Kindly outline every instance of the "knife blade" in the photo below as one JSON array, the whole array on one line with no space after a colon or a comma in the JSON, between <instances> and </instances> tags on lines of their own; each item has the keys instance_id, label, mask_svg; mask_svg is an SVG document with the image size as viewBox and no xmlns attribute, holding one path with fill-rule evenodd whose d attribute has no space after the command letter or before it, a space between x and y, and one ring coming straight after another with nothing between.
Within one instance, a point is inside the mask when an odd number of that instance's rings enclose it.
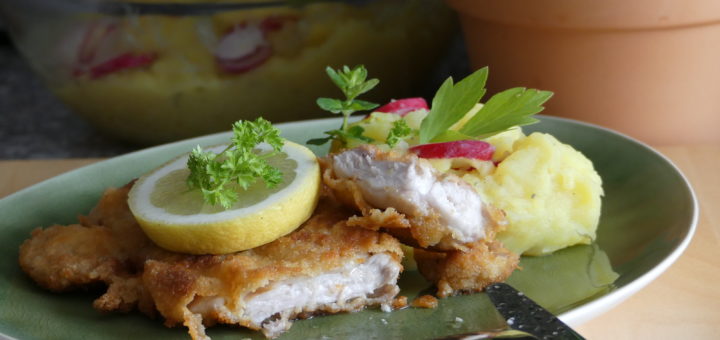
<instances>
[{"instance_id":1,"label":"knife blade","mask_svg":"<svg viewBox=\"0 0 720 340\"><path fill-rule=\"evenodd\" d=\"M509 327L515 330L526 332L531 334L539 339L556 340L584 340L584 338L564 323L554 315L537 304L522 293L506 283L496 283L486 287L486 293L497 310L506 320Z\"/></svg>"}]
</instances>

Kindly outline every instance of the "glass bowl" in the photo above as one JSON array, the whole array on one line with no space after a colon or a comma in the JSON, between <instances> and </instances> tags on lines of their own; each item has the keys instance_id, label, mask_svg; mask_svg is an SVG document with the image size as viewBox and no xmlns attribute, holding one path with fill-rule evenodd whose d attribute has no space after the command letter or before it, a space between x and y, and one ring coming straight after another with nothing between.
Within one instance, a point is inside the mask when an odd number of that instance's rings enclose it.
<instances>
[{"instance_id":1,"label":"glass bowl","mask_svg":"<svg viewBox=\"0 0 720 340\"><path fill-rule=\"evenodd\" d=\"M314 1L300 0L274 1L163 1L123 2L96 0L2 0L0 11L16 45L53 92L67 105L99 129L118 138L142 144L155 144L228 129L233 121L261 116L273 122L297 120L327 115L314 104L319 96L338 97L342 95L327 78L323 68L362 64L369 69L370 76L381 79L381 84L364 99L380 102L416 93L444 53L456 29L456 20L441 0Z\"/></svg>"}]
</instances>

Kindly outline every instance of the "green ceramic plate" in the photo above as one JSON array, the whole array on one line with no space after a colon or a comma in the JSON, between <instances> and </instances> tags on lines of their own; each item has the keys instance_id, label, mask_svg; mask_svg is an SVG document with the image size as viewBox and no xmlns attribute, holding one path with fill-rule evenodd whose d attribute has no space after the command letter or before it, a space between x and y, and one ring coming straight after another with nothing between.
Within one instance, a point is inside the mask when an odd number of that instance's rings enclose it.
<instances>
[{"instance_id":1,"label":"green ceramic plate","mask_svg":"<svg viewBox=\"0 0 720 340\"><path fill-rule=\"evenodd\" d=\"M668 267L686 247L694 231L697 217L697 205L692 190L683 175L664 157L643 144L603 128L562 119L542 117L542 122L526 130L552 132L559 140L573 145L592 160L604 181L605 196L597 244L572 247L543 258L523 258L524 270L514 273L509 282L571 324L578 324L610 308L647 284ZM60 294L51 293L39 288L21 272L17 264L18 247L33 228L58 223L65 224L74 222L77 215L87 213L107 187L119 186L199 144L204 145L216 144L227 139L227 134L218 134L156 147L111 159L58 176L0 200L0 232L0 337L23 339L189 339L185 328L166 329L159 320L151 320L138 313L104 315L92 310L91 303L101 292L95 291ZM320 317L297 322L281 339L368 339L372 338L425 339L486 328L497 328L505 325L483 293L444 299L436 309L407 309L389 313L371 309L358 313ZM338 125L338 120L328 119L279 125L288 139L302 142ZM411 268L401 278L402 293L410 298L431 291L430 286ZM257 333L233 327L220 326L209 329L208 334L215 339L260 338ZM317 153L322 154L327 150L316 148Z\"/></svg>"}]
</instances>

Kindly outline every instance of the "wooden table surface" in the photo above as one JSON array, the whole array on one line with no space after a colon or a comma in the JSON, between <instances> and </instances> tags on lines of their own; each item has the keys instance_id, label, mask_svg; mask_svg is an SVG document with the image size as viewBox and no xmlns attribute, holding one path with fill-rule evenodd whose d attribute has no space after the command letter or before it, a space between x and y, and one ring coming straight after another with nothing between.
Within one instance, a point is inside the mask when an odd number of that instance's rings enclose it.
<instances>
[{"instance_id":1,"label":"wooden table surface","mask_svg":"<svg viewBox=\"0 0 720 340\"><path fill-rule=\"evenodd\" d=\"M700 206L700 217L697 231L689 247L679 260L655 281L612 310L578 327L578 332L589 339L720 339L720 145L659 146L657 149L674 161L690 180L696 192ZM98 161L97 159L73 159L69 160L14 160L0 161L0 198L25 187L69 170Z\"/></svg>"}]
</instances>

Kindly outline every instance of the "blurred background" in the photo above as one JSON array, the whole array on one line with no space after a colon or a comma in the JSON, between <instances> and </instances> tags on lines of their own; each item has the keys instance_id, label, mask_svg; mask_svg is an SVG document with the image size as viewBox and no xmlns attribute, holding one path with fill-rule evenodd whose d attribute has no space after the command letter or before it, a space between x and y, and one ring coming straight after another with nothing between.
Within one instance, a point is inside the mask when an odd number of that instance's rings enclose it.
<instances>
[{"instance_id":1,"label":"blurred background","mask_svg":"<svg viewBox=\"0 0 720 340\"><path fill-rule=\"evenodd\" d=\"M333 1L301 5L279 5L271 1L235 1L218 4L258 4L247 8L220 8L191 2L169 7L166 1L147 2L133 8L100 6L110 2L67 0L57 1L51 6L45 0L5 1L3 15L6 22L0 30L0 159L44 158L109 157L152 145L228 129L232 121L261 115L274 122L289 121L330 116L316 108L314 101L319 96L340 96L325 74L324 66L366 64L371 76L379 78L382 84L367 99L382 103L394 98L417 96L432 98L435 90L447 76L462 77L469 73L469 66L457 19L451 9L439 0Z\"/></svg>"},{"instance_id":2,"label":"blurred background","mask_svg":"<svg viewBox=\"0 0 720 340\"><path fill-rule=\"evenodd\" d=\"M395 98L421 96L430 100L440 83L449 75L459 80L475 68L489 66L488 96L511 87L521 86L553 91L555 95L546 105L545 114L581 120L617 130L652 145L720 144L720 98L717 94L720 62L720 1L626 0L359 0L111 0L0 0L0 107L0 159L33 158L108 157L148 146L229 129L233 121L263 116L275 123L330 116L315 107L317 97L338 97L340 93L325 76L324 67L362 64L382 83L364 98L381 104Z\"/></svg>"},{"instance_id":3,"label":"blurred background","mask_svg":"<svg viewBox=\"0 0 720 340\"><path fill-rule=\"evenodd\" d=\"M7 32L3 30L0 34L0 159L107 157L131 151L136 147L108 137L94 128L59 101L47 88L43 82L30 68L20 55L7 36Z\"/></svg>"}]
</instances>

